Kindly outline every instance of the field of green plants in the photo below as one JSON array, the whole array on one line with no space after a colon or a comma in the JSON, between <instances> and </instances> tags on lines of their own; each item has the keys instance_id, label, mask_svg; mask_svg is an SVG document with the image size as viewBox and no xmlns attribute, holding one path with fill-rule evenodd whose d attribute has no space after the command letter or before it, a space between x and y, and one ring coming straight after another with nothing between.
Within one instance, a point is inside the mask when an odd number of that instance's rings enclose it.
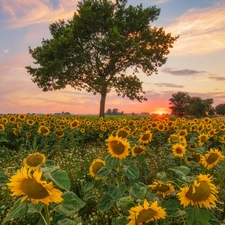
<instances>
[{"instance_id":1,"label":"field of green plants","mask_svg":"<svg viewBox=\"0 0 225 225\"><path fill-rule=\"evenodd\" d=\"M168 225L215 225L224 224L225 218L225 121L222 117L186 118L169 117L163 116L135 117L116 117L100 118L92 117L41 115L8 114L0 116L0 224L11 224L26 225L30 224L45 225Z\"/></svg>"}]
</instances>

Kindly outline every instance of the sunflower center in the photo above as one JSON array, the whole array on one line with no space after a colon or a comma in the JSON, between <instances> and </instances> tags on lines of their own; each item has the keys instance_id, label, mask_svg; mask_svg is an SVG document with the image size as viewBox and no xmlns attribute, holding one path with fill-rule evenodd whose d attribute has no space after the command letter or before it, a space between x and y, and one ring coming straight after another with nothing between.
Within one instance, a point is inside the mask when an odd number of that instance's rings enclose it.
<instances>
[{"instance_id":1,"label":"sunflower center","mask_svg":"<svg viewBox=\"0 0 225 225\"><path fill-rule=\"evenodd\" d=\"M205 142L206 140L206 136L202 136L201 138L201 142Z\"/></svg>"},{"instance_id":2,"label":"sunflower center","mask_svg":"<svg viewBox=\"0 0 225 225\"><path fill-rule=\"evenodd\" d=\"M206 160L207 163L209 164L213 164L218 158L219 157L217 153L211 153L210 155Z\"/></svg>"},{"instance_id":3,"label":"sunflower center","mask_svg":"<svg viewBox=\"0 0 225 225\"><path fill-rule=\"evenodd\" d=\"M44 127L41 128L41 133L43 133L44 134L48 132L48 130Z\"/></svg>"},{"instance_id":4,"label":"sunflower center","mask_svg":"<svg viewBox=\"0 0 225 225\"><path fill-rule=\"evenodd\" d=\"M31 198L36 199L42 199L48 196L49 196L49 194L47 190L39 183L33 178L29 179L25 179L22 181L21 188L26 195Z\"/></svg>"},{"instance_id":5,"label":"sunflower center","mask_svg":"<svg viewBox=\"0 0 225 225\"><path fill-rule=\"evenodd\" d=\"M142 140L149 140L150 138L150 134L145 134L142 136Z\"/></svg>"},{"instance_id":6,"label":"sunflower center","mask_svg":"<svg viewBox=\"0 0 225 225\"><path fill-rule=\"evenodd\" d=\"M142 153L144 150L143 148L139 147L135 147L134 150L135 153L138 154Z\"/></svg>"},{"instance_id":7,"label":"sunflower center","mask_svg":"<svg viewBox=\"0 0 225 225\"><path fill-rule=\"evenodd\" d=\"M203 201L209 198L210 194L210 188L208 184L204 181L200 181L199 184L200 182L199 186L195 186L195 191L193 191L193 186L191 186L185 196L189 199L194 201L195 202L199 201Z\"/></svg>"},{"instance_id":8,"label":"sunflower center","mask_svg":"<svg viewBox=\"0 0 225 225\"><path fill-rule=\"evenodd\" d=\"M142 223L147 221L153 218L157 213L157 212L151 209L144 209L146 210L142 210L141 213L140 211L138 217L137 215L136 223Z\"/></svg>"},{"instance_id":9,"label":"sunflower center","mask_svg":"<svg viewBox=\"0 0 225 225\"><path fill-rule=\"evenodd\" d=\"M97 174L98 172L104 165L102 162L96 162L93 166L93 170L94 174Z\"/></svg>"},{"instance_id":10,"label":"sunflower center","mask_svg":"<svg viewBox=\"0 0 225 225\"><path fill-rule=\"evenodd\" d=\"M162 184L160 184L156 186L156 190L160 192L166 192L170 190L170 187L168 185Z\"/></svg>"},{"instance_id":11,"label":"sunflower center","mask_svg":"<svg viewBox=\"0 0 225 225\"><path fill-rule=\"evenodd\" d=\"M39 165L43 162L43 156L39 154L34 154L36 155L31 155L27 157L26 162L28 166L35 167Z\"/></svg>"},{"instance_id":12,"label":"sunflower center","mask_svg":"<svg viewBox=\"0 0 225 225\"><path fill-rule=\"evenodd\" d=\"M128 136L128 132L124 130L122 130L118 132L118 137L126 138Z\"/></svg>"},{"instance_id":13,"label":"sunflower center","mask_svg":"<svg viewBox=\"0 0 225 225\"><path fill-rule=\"evenodd\" d=\"M181 148L179 147L176 148L176 153L178 154L182 154L183 152Z\"/></svg>"},{"instance_id":14,"label":"sunflower center","mask_svg":"<svg viewBox=\"0 0 225 225\"><path fill-rule=\"evenodd\" d=\"M111 143L111 147L114 153L114 154L119 155L123 154L125 149L124 145L121 143L117 141L112 141Z\"/></svg>"}]
</instances>

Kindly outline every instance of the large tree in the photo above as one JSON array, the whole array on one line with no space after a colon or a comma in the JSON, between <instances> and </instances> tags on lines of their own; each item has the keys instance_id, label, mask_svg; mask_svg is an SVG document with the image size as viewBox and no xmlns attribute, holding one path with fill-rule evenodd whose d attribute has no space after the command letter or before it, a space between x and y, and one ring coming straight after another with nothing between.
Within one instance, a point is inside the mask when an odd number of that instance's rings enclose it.
<instances>
[{"instance_id":1,"label":"large tree","mask_svg":"<svg viewBox=\"0 0 225 225\"><path fill-rule=\"evenodd\" d=\"M173 93L171 98L169 100L169 104L172 106L168 107L171 109L171 114L177 115L178 116L182 116L186 114L187 112L187 108L189 104L190 98L191 98L189 94L186 92L176 92L178 93Z\"/></svg>"},{"instance_id":2,"label":"large tree","mask_svg":"<svg viewBox=\"0 0 225 225\"><path fill-rule=\"evenodd\" d=\"M169 53L169 49L172 48L175 41L178 37L172 37L170 33L166 33L162 27L158 28L151 26L151 22L155 21L160 14L160 10L154 6L143 8L142 4L135 6L126 6L127 0L117 0L114 2L110 0L84 0L78 3L77 10L72 19L68 21L60 20L51 24L49 28L52 38L43 40L41 45L33 49L29 48L29 52L35 60L35 66L27 66L26 68L29 74L32 75L32 81L45 91L62 89L69 85L78 90L85 90L94 94L100 94L101 98L100 103L100 111L99 116L104 118L105 103L107 94L114 88L118 96L127 97L132 100L137 100L140 102L147 100L142 86L143 82L137 77L139 70L142 70L148 76L153 73L157 73L159 67L166 63L166 57ZM128 68L130 68L132 72L128 73Z\"/></svg>"},{"instance_id":3,"label":"large tree","mask_svg":"<svg viewBox=\"0 0 225 225\"><path fill-rule=\"evenodd\" d=\"M219 115L225 115L225 104L220 104L216 106L215 109L216 113Z\"/></svg>"},{"instance_id":4,"label":"large tree","mask_svg":"<svg viewBox=\"0 0 225 225\"><path fill-rule=\"evenodd\" d=\"M186 115L190 115L198 117L202 117L207 115L207 113L211 115L215 114L214 113L214 109L212 105L213 103L213 99L209 98L210 99L203 99L200 97L195 97L197 96L192 97L186 92L176 92L178 93L173 93L171 98L169 100L169 104L172 106L168 107L171 109L171 114L177 115L180 116Z\"/></svg>"},{"instance_id":5,"label":"large tree","mask_svg":"<svg viewBox=\"0 0 225 225\"><path fill-rule=\"evenodd\" d=\"M213 100L214 99L203 99L200 97L191 97L189 101L189 105L187 109L187 114L190 115L197 117L203 117L207 115L207 113L212 112L213 112L213 106L212 108Z\"/></svg>"}]
</instances>

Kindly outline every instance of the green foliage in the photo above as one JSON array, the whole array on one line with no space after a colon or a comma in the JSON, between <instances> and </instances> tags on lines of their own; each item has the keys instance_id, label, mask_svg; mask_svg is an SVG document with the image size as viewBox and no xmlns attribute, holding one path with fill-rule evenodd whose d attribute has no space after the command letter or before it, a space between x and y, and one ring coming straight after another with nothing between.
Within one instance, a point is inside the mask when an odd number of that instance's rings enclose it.
<instances>
[{"instance_id":1,"label":"green foliage","mask_svg":"<svg viewBox=\"0 0 225 225\"><path fill-rule=\"evenodd\" d=\"M169 104L172 106L168 107L171 109L171 114L179 116L188 115L198 117L202 117L206 116L206 113L209 113L210 115L214 115L214 108L212 107L213 101L213 99L203 99L199 97L192 97L186 92L178 92L172 94L172 98L169 99Z\"/></svg>"},{"instance_id":2,"label":"green foliage","mask_svg":"<svg viewBox=\"0 0 225 225\"><path fill-rule=\"evenodd\" d=\"M9 189L5 187L9 177L13 175L17 169L21 168L21 163L28 154L38 151L45 154L48 159L40 168L43 173L43 179L49 182L53 182L54 186L63 191L63 201L59 204L51 203L48 208L51 218L51 224L107 224L111 225L116 224L124 225L130 222L128 218L131 208L140 205L146 200L150 203L156 201L166 212L166 218L159 221L152 221L145 224L184 225L206 224L211 225L222 224L224 220L225 180L224 175L225 161L221 160L210 171L200 162L191 161L193 153L199 153L205 156L210 148L216 148L224 154L225 150L222 138L225 134L224 127L224 119L212 119L207 117L200 119L195 118L191 119L171 117L149 117L127 118L128 117L102 119L94 118L76 118L81 125L73 129L69 128L70 121L74 121L75 117L51 117L51 122L47 122L47 118L43 116L37 120L41 123L45 121L51 131L47 137L39 133L34 140L26 145L20 145L18 151L5 147L9 144L3 141L0 151L4 157L0 158L1 165L0 170L1 191L0 196L3 200L0 204L0 217L5 223L18 224L33 224L46 225L46 208L43 203L33 204L28 199L23 203L11 196ZM181 187L190 186L199 174L209 174L213 177L212 181L218 189L218 203L210 209L193 206L183 207L177 195ZM130 143L129 155L121 160L111 156L104 141L110 134L115 135L119 128L127 129L130 133L126 139ZM174 156L172 152L173 142L169 142L171 135L177 135L181 137L180 131L188 130L186 134L174 143L184 143L186 151L185 155L181 157ZM175 190L164 196L149 186L159 181L173 185ZM95 158L104 160L105 164L97 173L94 178L90 176L89 167ZM147 130L151 131L153 139L148 143L139 143L139 136ZM139 155L133 156L131 150L133 146L140 144L147 149ZM206 142L199 146L198 141L199 135L203 133L209 134L213 129L214 131ZM65 136L60 138L54 136L54 130L63 123ZM33 134L38 131L38 126L27 127L24 121L21 136L33 129ZM5 133L7 137L14 138L8 134L16 127L16 124L5 124ZM76 134L80 142L72 142ZM100 133L104 134L106 138L98 139ZM159 125L168 127L164 130L160 130ZM104 132L100 130L100 126L106 128ZM81 133L80 128L85 128L85 132ZM194 150L189 146L196 144ZM67 139L70 143L65 143ZM50 144L54 142L54 147Z\"/></svg>"},{"instance_id":3,"label":"green foliage","mask_svg":"<svg viewBox=\"0 0 225 225\"><path fill-rule=\"evenodd\" d=\"M73 214L77 212L77 211L85 206L85 202L80 199L74 192L69 191L67 192L66 192L62 195L63 201L60 205L56 206L55 210L59 213L66 214L64 215Z\"/></svg>"},{"instance_id":4,"label":"green foliage","mask_svg":"<svg viewBox=\"0 0 225 225\"><path fill-rule=\"evenodd\" d=\"M225 115L225 104L220 104L216 106L215 109L216 113L219 115Z\"/></svg>"},{"instance_id":5,"label":"green foliage","mask_svg":"<svg viewBox=\"0 0 225 225\"><path fill-rule=\"evenodd\" d=\"M210 214L208 210L203 208L187 207L186 212L186 216L187 224L190 225L203 225L208 224L210 218Z\"/></svg>"},{"instance_id":6,"label":"green foliage","mask_svg":"<svg viewBox=\"0 0 225 225\"><path fill-rule=\"evenodd\" d=\"M2 225L3 224L5 224L7 222L16 218L21 218L27 213L28 209L27 202L25 202L21 203L21 199L23 198L19 198L14 204L9 214L7 214L7 215L3 221Z\"/></svg>"}]
</instances>

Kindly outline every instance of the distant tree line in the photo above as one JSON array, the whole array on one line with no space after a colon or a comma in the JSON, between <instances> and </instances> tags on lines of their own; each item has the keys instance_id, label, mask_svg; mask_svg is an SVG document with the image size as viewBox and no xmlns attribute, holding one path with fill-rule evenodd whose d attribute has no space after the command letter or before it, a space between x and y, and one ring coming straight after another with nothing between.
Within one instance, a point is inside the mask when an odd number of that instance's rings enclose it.
<instances>
[{"instance_id":1,"label":"distant tree line","mask_svg":"<svg viewBox=\"0 0 225 225\"><path fill-rule=\"evenodd\" d=\"M170 107L169 107L171 110L171 114L179 116L188 115L192 116L201 117L208 115L214 115L215 113L219 115L225 115L225 104L220 104L215 107L215 108L212 106L213 102L214 102L212 98L204 99L200 97L196 96L192 97L186 92L179 92L172 94L172 96L169 100Z\"/></svg>"},{"instance_id":2,"label":"distant tree line","mask_svg":"<svg viewBox=\"0 0 225 225\"><path fill-rule=\"evenodd\" d=\"M119 109L117 108L110 109L110 107L106 112L105 114L108 115L124 115L124 111L119 112Z\"/></svg>"}]
</instances>

